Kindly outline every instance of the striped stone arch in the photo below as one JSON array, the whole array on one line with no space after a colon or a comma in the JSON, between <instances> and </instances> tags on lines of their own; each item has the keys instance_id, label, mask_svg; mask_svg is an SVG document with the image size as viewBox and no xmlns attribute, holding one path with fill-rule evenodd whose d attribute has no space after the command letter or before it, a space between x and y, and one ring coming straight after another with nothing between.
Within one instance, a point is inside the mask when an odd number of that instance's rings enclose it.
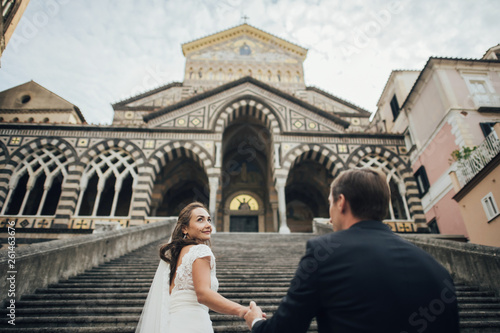
<instances>
[{"instance_id":1,"label":"striped stone arch","mask_svg":"<svg viewBox=\"0 0 500 333\"><path fill-rule=\"evenodd\" d=\"M2 167L7 161L9 157L9 153L7 148L3 141L0 141L0 167Z\"/></svg>"},{"instance_id":2,"label":"striped stone arch","mask_svg":"<svg viewBox=\"0 0 500 333\"><path fill-rule=\"evenodd\" d=\"M207 174L210 168L212 168L214 163L213 158L205 149L196 143L191 141L175 141L160 147L152 154L149 160L149 164L155 169L155 174L158 174L167 163L179 157L186 157L191 159L197 163Z\"/></svg>"},{"instance_id":3,"label":"striped stone arch","mask_svg":"<svg viewBox=\"0 0 500 333\"><path fill-rule=\"evenodd\" d=\"M362 146L352 152L346 164L349 169L359 167L367 166L382 170L389 178L395 177L404 185L406 201L410 215L416 223L426 223L426 220L418 191L417 185L411 167L406 163L395 153L381 146ZM426 228L423 224L420 226Z\"/></svg>"},{"instance_id":4,"label":"striped stone arch","mask_svg":"<svg viewBox=\"0 0 500 333\"><path fill-rule=\"evenodd\" d=\"M323 146L315 144L305 144L293 149L284 156L282 166L285 171L286 175L288 175L289 171L297 164L305 160L313 160L324 166L328 171L334 177L342 170L345 168L343 161L338 156L338 155L329 149Z\"/></svg>"},{"instance_id":5,"label":"striped stone arch","mask_svg":"<svg viewBox=\"0 0 500 333\"><path fill-rule=\"evenodd\" d=\"M132 198L130 214L133 219L134 215L134 210L140 195L139 191L141 174L145 169L144 165L146 161L145 157L141 149L136 145L127 140L117 139L109 139L100 142L89 148L81 157L79 162L69 166L70 170L67 181L64 187L61 201L57 213L56 217L67 218L78 213L75 211L80 193L80 186L85 169L89 163L103 153L112 149L120 149L125 151L132 156L135 165L138 169L138 184L134 189L135 194Z\"/></svg>"},{"instance_id":6,"label":"striped stone arch","mask_svg":"<svg viewBox=\"0 0 500 333\"><path fill-rule=\"evenodd\" d=\"M0 141L0 177L1 179L3 175L4 177L5 171L4 166L7 162L9 158L9 153L7 148L3 141Z\"/></svg>"},{"instance_id":7,"label":"striped stone arch","mask_svg":"<svg viewBox=\"0 0 500 333\"><path fill-rule=\"evenodd\" d=\"M273 108L263 101L253 96L247 95L249 96L242 96L222 106L214 118L214 130L219 133L222 133L227 126L235 119L241 116L252 116L262 121L272 134L279 134L284 129L284 125L281 123L279 118Z\"/></svg>"},{"instance_id":8,"label":"striped stone arch","mask_svg":"<svg viewBox=\"0 0 500 333\"><path fill-rule=\"evenodd\" d=\"M138 165L145 163L146 159L141 149L136 145L128 140L116 139L110 139L108 140L99 142L90 148L82 155L80 159L80 163L85 166L92 160L97 157L101 153L113 148L121 148L128 152L134 159Z\"/></svg>"},{"instance_id":9,"label":"striped stone arch","mask_svg":"<svg viewBox=\"0 0 500 333\"><path fill-rule=\"evenodd\" d=\"M61 151L66 160L67 165L74 163L77 158L76 152L70 143L61 138L45 137L36 139L19 148L8 158L1 164L6 163L3 167L0 177L0 208L2 208L9 191L9 182L12 175L20 163L26 158L27 158L35 152L47 147L54 148Z\"/></svg>"},{"instance_id":10,"label":"striped stone arch","mask_svg":"<svg viewBox=\"0 0 500 333\"><path fill-rule=\"evenodd\" d=\"M152 154L144 168L144 172L140 172L140 180L138 185L141 190L137 197L140 201L137 206L137 213L144 217L149 215L150 211L153 189L156 178L163 168L171 161L180 157L186 157L192 160L200 166L204 170L208 178L208 174L213 167L214 162L212 157L206 150L196 143L191 141L175 141L167 144L159 148Z\"/></svg>"}]
</instances>

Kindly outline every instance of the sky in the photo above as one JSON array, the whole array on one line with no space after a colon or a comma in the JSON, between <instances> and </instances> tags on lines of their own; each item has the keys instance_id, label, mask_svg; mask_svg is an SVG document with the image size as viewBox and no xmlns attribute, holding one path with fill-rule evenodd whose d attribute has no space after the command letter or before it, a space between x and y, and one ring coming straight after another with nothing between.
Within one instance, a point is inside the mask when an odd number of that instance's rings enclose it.
<instances>
[{"instance_id":1,"label":"sky","mask_svg":"<svg viewBox=\"0 0 500 333\"><path fill-rule=\"evenodd\" d=\"M113 103L174 81L182 82L185 64L180 45L244 23L241 16L248 16L248 24L308 49L304 67L306 85L317 87L372 112L376 111L378 100L392 70L401 69L421 70L430 56L469 58L481 58L489 48L500 43L500 2L495 0L234 0L31 0L1 59L0 76L0 91L33 80L80 108L88 124L111 124L113 116Z\"/></svg>"}]
</instances>

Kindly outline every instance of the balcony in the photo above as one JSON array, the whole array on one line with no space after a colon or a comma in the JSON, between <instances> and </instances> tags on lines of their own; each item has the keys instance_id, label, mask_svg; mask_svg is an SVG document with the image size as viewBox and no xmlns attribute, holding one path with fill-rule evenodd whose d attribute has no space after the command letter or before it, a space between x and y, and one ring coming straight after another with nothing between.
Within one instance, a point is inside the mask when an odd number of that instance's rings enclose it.
<instances>
[{"instance_id":1,"label":"balcony","mask_svg":"<svg viewBox=\"0 0 500 333\"><path fill-rule=\"evenodd\" d=\"M457 168L456 175L461 188L471 181L488 163L500 153L500 141L497 134L494 130L467 158L457 161Z\"/></svg>"}]
</instances>

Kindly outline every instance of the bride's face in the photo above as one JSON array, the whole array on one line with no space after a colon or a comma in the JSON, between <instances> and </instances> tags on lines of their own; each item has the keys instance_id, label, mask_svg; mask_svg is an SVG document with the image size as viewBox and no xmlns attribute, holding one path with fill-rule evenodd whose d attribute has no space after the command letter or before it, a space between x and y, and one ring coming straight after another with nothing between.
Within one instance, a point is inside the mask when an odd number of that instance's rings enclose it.
<instances>
[{"instance_id":1,"label":"bride's face","mask_svg":"<svg viewBox=\"0 0 500 333\"><path fill-rule=\"evenodd\" d=\"M198 241L205 241L210 239L212 230L211 220L210 216L206 210L202 208L195 208L191 213L190 222L189 220L189 225L185 230L184 228L184 233L187 233L187 238L194 239Z\"/></svg>"}]
</instances>

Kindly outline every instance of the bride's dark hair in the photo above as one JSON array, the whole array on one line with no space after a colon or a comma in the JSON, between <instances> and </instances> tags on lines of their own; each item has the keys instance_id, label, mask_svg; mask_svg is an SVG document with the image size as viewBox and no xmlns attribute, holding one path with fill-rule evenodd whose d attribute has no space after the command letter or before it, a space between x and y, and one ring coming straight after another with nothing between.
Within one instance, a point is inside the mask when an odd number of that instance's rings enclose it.
<instances>
[{"instance_id":1,"label":"bride's dark hair","mask_svg":"<svg viewBox=\"0 0 500 333\"><path fill-rule=\"evenodd\" d=\"M170 285L172 285L177 266L179 255L183 247L189 245L205 244L210 245L210 241L202 242L194 239L184 238L183 229L184 227L188 228L193 210L197 208L204 208L208 213L208 209L200 202L193 202L184 207L179 214L178 220L173 232L172 233L172 237L169 243L162 245L159 250L161 259L170 264Z\"/></svg>"}]
</instances>

